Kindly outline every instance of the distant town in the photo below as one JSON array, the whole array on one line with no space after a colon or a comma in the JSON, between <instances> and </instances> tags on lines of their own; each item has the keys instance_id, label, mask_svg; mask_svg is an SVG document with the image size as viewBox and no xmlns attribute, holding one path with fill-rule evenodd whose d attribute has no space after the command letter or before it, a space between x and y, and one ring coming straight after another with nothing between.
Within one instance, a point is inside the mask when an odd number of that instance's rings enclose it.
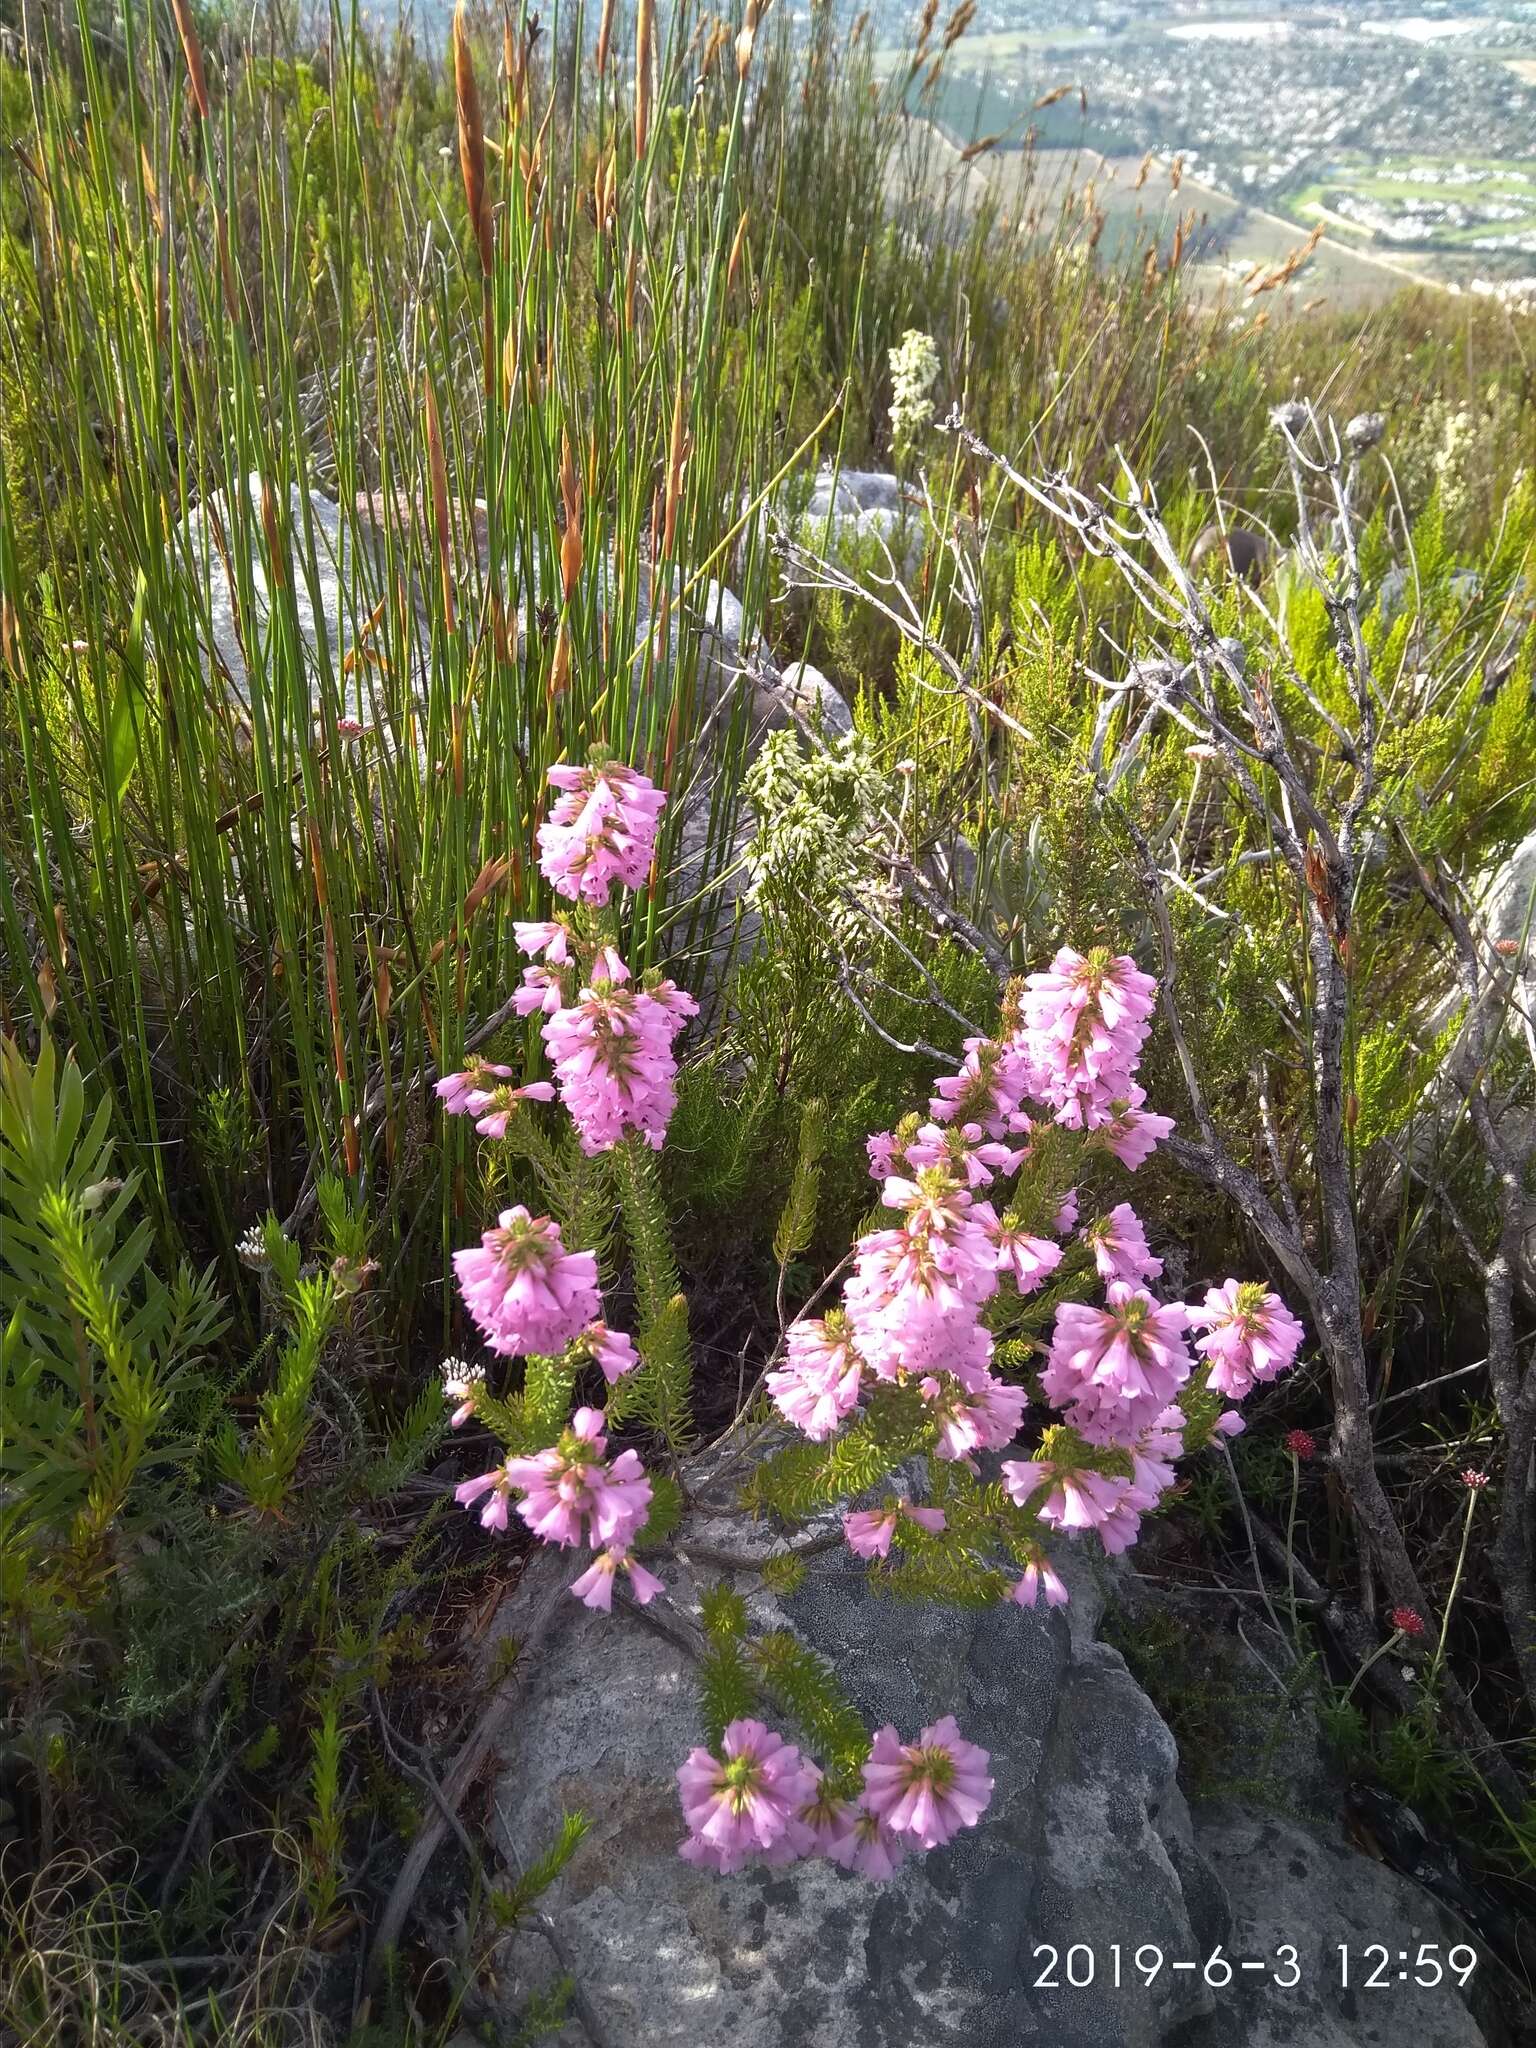
<instances>
[{"instance_id":1,"label":"distant town","mask_svg":"<svg viewBox=\"0 0 1536 2048\"><path fill-rule=\"evenodd\" d=\"M1207 191L1308 230L1322 223L1332 243L1379 254L1433 280L1467 289L1520 291L1536 270L1536 0L1516 0L1493 13L1474 4L1337 6L1183 6L1137 0L980 0L974 22L952 52L934 113L960 143L1001 132L1005 143L1089 149L1113 161L1154 151ZM1044 108L1036 104L1061 84L1079 88Z\"/></svg>"}]
</instances>

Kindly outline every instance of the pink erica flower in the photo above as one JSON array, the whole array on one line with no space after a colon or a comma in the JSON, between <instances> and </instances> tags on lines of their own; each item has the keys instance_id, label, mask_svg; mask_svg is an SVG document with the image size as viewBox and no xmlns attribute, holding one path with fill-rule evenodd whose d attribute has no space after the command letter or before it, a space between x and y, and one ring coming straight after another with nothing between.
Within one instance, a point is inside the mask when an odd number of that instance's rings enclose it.
<instances>
[{"instance_id":1,"label":"pink erica flower","mask_svg":"<svg viewBox=\"0 0 1536 2048\"><path fill-rule=\"evenodd\" d=\"M997 1290L996 1255L989 1232L997 1223L989 1205L977 1202L941 1168L926 1168L913 1179L893 1175L883 1184L885 1205L903 1211L902 1227L870 1233L858 1241L853 1272L844 1288L844 1305L862 1358L879 1377L889 1379L901 1373L952 1370L960 1358L983 1359L991 1344L977 1347L977 1309Z\"/></svg>"},{"instance_id":2,"label":"pink erica flower","mask_svg":"<svg viewBox=\"0 0 1536 2048\"><path fill-rule=\"evenodd\" d=\"M571 1583L570 1592L592 1610L610 1612L616 1575L621 1571L628 1575L632 1591L637 1603L643 1606L663 1590L662 1582L637 1562L627 1550L610 1548L598 1554L590 1568Z\"/></svg>"},{"instance_id":3,"label":"pink erica flower","mask_svg":"<svg viewBox=\"0 0 1536 2048\"><path fill-rule=\"evenodd\" d=\"M901 1159L896 1149L897 1141L894 1132L883 1132L870 1135L866 1140L870 1176L877 1181L883 1182L899 1169Z\"/></svg>"},{"instance_id":4,"label":"pink erica flower","mask_svg":"<svg viewBox=\"0 0 1536 2048\"><path fill-rule=\"evenodd\" d=\"M496 1229L485 1232L480 1246L461 1249L454 1254L454 1265L465 1304L491 1348L503 1355L556 1355L598 1315L597 1262L593 1252L567 1253L563 1246L558 1225L548 1218L534 1219L525 1207L516 1206L501 1213Z\"/></svg>"},{"instance_id":5,"label":"pink erica flower","mask_svg":"<svg viewBox=\"0 0 1536 2048\"><path fill-rule=\"evenodd\" d=\"M1012 1280L1019 1293L1026 1294L1041 1286L1062 1261L1063 1249L1056 1241L1013 1228L1003 1221L992 1234L999 1272Z\"/></svg>"},{"instance_id":6,"label":"pink erica flower","mask_svg":"<svg viewBox=\"0 0 1536 2048\"><path fill-rule=\"evenodd\" d=\"M786 1332L786 1366L766 1375L767 1390L782 1416L814 1441L826 1441L858 1403L862 1364L853 1348L846 1318L835 1310L827 1318L800 1318Z\"/></svg>"},{"instance_id":7,"label":"pink erica flower","mask_svg":"<svg viewBox=\"0 0 1536 2048\"><path fill-rule=\"evenodd\" d=\"M560 1010L564 1000L562 979L558 971L548 967L534 965L525 969L522 982L512 999L517 1015L524 1018L536 1013L552 1015Z\"/></svg>"},{"instance_id":8,"label":"pink erica flower","mask_svg":"<svg viewBox=\"0 0 1536 2048\"><path fill-rule=\"evenodd\" d=\"M963 1739L952 1715L922 1730L916 1744L902 1745L894 1728L887 1726L877 1732L864 1770L865 1800L869 1809L896 1833L912 1835L925 1850L944 1845L962 1828L974 1826L990 1800L994 1781L986 1774L989 1753Z\"/></svg>"},{"instance_id":9,"label":"pink erica flower","mask_svg":"<svg viewBox=\"0 0 1536 2048\"><path fill-rule=\"evenodd\" d=\"M696 1747L677 1772L681 1806L693 1840L700 1845L701 1858L725 1872L741 1867L751 1855L770 1849L816 1794L817 1775L798 1750L755 1719L737 1719L724 1730L721 1758Z\"/></svg>"},{"instance_id":10,"label":"pink erica flower","mask_svg":"<svg viewBox=\"0 0 1536 2048\"><path fill-rule=\"evenodd\" d=\"M1038 1511L1041 1520L1072 1535L1089 1530L1097 1532L1107 1549L1116 1554L1132 1541L1140 1518L1129 1505L1130 1480L1085 1469L1061 1469L1046 1458L1027 1461L1007 1461L1001 1467L1003 1485L1016 1504L1023 1508L1043 1485L1048 1491Z\"/></svg>"},{"instance_id":11,"label":"pink erica flower","mask_svg":"<svg viewBox=\"0 0 1536 2048\"><path fill-rule=\"evenodd\" d=\"M603 945L593 959L589 979L594 983L605 981L617 984L626 983L632 978L628 966L612 946Z\"/></svg>"},{"instance_id":12,"label":"pink erica flower","mask_svg":"<svg viewBox=\"0 0 1536 2048\"><path fill-rule=\"evenodd\" d=\"M915 1506L898 1497L881 1510L844 1514L843 1527L849 1547L862 1558L887 1557L899 1523L906 1518L931 1533L942 1533L947 1523L942 1510Z\"/></svg>"},{"instance_id":13,"label":"pink erica flower","mask_svg":"<svg viewBox=\"0 0 1536 2048\"><path fill-rule=\"evenodd\" d=\"M1189 1322L1207 1332L1194 1346L1210 1363L1208 1384L1215 1391L1236 1400L1244 1398L1256 1383L1270 1382L1293 1364L1304 1335L1303 1327L1277 1295L1266 1291L1260 1283L1243 1283L1229 1278L1222 1287L1209 1290L1202 1306L1189 1310Z\"/></svg>"},{"instance_id":14,"label":"pink erica flower","mask_svg":"<svg viewBox=\"0 0 1536 2048\"><path fill-rule=\"evenodd\" d=\"M956 1075L939 1079L928 1109L934 1123L973 1125L993 1141L1027 1136L1031 1121L1021 1106L1031 1077L1029 1064L1015 1045L1004 1042L974 1038L965 1040L965 1060Z\"/></svg>"},{"instance_id":15,"label":"pink erica flower","mask_svg":"<svg viewBox=\"0 0 1536 2048\"><path fill-rule=\"evenodd\" d=\"M1016 1438L1028 1400L1025 1390L982 1373L972 1383L928 1378L919 1383L922 1394L930 1402L937 1431L934 1448L936 1456L951 1461L969 1461L977 1451L1003 1448Z\"/></svg>"},{"instance_id":16,"label":"pink erica flower","mask_svg":"<svg viewBox=\"0 0 1536 2048\"><path fill-rule=\"evenodd\" d=\"M520 1103L527 1101L546 1103L555 1100L555 1088L550 1082L536 1082L517 1088L503 1086L486 1091L475 1090L466 1098L465 1111L476 1119L476 1132L491 1138L504 1137L508 1126Z\"/></svg>"},{"instance_id":17,"label":"pink erica flower","mask_svg":"<svg viewBox=\"0 0 1536 2048\"><path fill-rule=\"evenodd\" d=\"M1056 1110L1059 1121L1090 1130L1109 1120L1111 1103L1129 1090L1156 997L1156 983L1127 956L1113 956L1100 947L1085 956L1062 947L1048 970L1027 976L1020 1005L1023 1025L1017 1045L1032 1069L1032 1088Z\"/></svg>"},{"instance_id":18,"label":"pink erica flower","mask_svg":"<svg viewBox=\"0 0 1536 2048\"><path fill-rule=\"evenodd\" d=\"M1106 1290L1107 1308L1101 1311L1083 1303L1066 1303L1058 1310L1048 1362L1040 1382L1048 1400L1069 1412L1069 1419L1079 1428L1093 1432L1096 1441L1121 1441L1141 1428L1174 1399L1193 1367L1184 1336L1189 1313L1182 1304L1158 1304L1147 1292L1122 1282L1111 1282Z\"/></svg>"},{"instance_id":19,"label":"pink erica flower","mask_svg":"<svg viewBox=\"0 0 1536 2048\"><path fill-rule=\"evenodd\" d=\"M462 1482L455 1487L455 1501L467 1508L484 1496L484 1504L480 1516L481 1526L489 1530L505 1531L507 1527L510 1494L513 1483L505 1467L501 1467Z\"/></svg>"},{"instance_id":20,"label":"pink erica flower","mask_svg":"<svg viewBox=\"0 0 1536 2048\"><path fill-rule=\"evenodd\" d=\"M542 958L550 967L566 964L570 957L568 928L560 920L542 921L515 921L513 928L515 942L519 950L536 959Z\"/></svg>"},{"instance_id":21,"label":"pink erica flower","mask_svg":"<svg viewBox=\"0 0 1536 2048\"><path fill-rule=\"evenodd\" d=\"M537 833L540 868L558 895L596 905L605 905L614 881L636 890L644 885L653 858L658 821L667 797L642 775L618 763L590 763L584 766L556 766L548 771L548 780L560 793Z\"/></svg>"},{"instance_id":22,"label":"pink erica flower","mask_svg":"<svg viewBox=\"0 0 1536 2048\"><path fill-rule=\"evenodd\" d=\"M458 1429L474 1414L476 1397L484 1382L483 1368L469 1365L454 1356L443 1360L440 1370L444 1398L455 1410L450 1419L450 1427Z\"/></svg>"},{"instance_id":23,"label":"pink erica flower","mask_svg":"<svg viewBox=\"0 0 1536 2048\"><path fill-rule=\"evenodd\" d=\"M487 1090L495 1080L509 1080L513 1070L510 1066L494 1064L471 1058L462 1071L444 1076L433 1085L447 1115L470 1114L469 1097Z\"/></svg>"},{"instance_id":24,"label":"pink erica flower","mask_svg":"<svg viewBox=\"0 0 1536 2048\"><path fill-rule=\"evenodd\" d=\"M640 1132L654 1149L660 1148L676 1102L676 1062L671 1043L687 1017L696 1013L697 1005L692 997L664 980L652 989L627 988L610 983L584 989L574 1007L560 1009L543 1025L542 1032L564 1103L576 1125L582 1149L590 1155L611 1149L631 1130Z\"/></svg>"},{"instance_id":25,"label":"pink erica flower","mask_svg":"<svg viewBox=\"0 0 1536 2048\"><path fill-rule=\"evenodd\" d=\"M591 1357L600 1367L607 1383L611 1385L640 1365L640 1359L632 1338L624 1332L613 1330L600 1320L592 1323L581 1334L581 1341Z\"/></svg>"},{"instance_id":26,"label":"pink erica flower","mask_svg":"<svg viewBox=\"0 0 1536 2048\"><path fill-rule=\"evenodd\" d=\"M1027 1147L1013 1147L986 1137L980 1125L973 1123L946 1126L932 1123L922 1126L905 1148L904 1163L909 1174L924 1168L942 1167L953 1181L972 1190L989 1185L998 1175L1010 1176L1017 1172L1027 1153Z\"/></svg>"},{"instance_id":27,"label":"pink erica flower","mask_svg":"<svg viewBox=\"0 0 1536 2048\"><path fill-rule=\"evenodd\" d=\"M1108 1119L1094 1131L1094 1141L1118 1159L1128 1170L1135 1171L1174 1127L1174 1120L1142 1109L1146 1091L1134 1085L1126 1091L1124 1099L1111 1105Z\"/></svg>"},{"instance_id":28,"label":"pink erica flower","mask_svg":"<svg viewBox=\"0 0 1536 2048\"><path fill-rule=\"evenodd\" d=\"M1012 1590L1010 1598L1020 1606L1035 1608L1042 1593L1048 1608L1062 1607L1069 1603L1069 1593L1065 1584L1049 1563L1043 1557L1028 1564L1022 1576Z\"/></svg>"},{"instance_id":29,"label":"pink erica flower","mask_svg":"<svg viewBox=\"0 0 1536 2048\"><path fill-rule=\"evenodd\" d=\"M893 1828L873 1809L866 1795L851 1809L843 1827L828 1844L825 1851L829 1858L851 1872L876 1881L884 1881L892 1876L909 1851L910 1839Z\"/></svg>"},{"instance_id":30,"label":"pink erica flower","mask_svg":"<svg viewBox=\"0 0 1536 2048\"><path fill-rule=\"evenodd\" d=\"M1054 1217L1053 1228L1059 1236L1067 1236L1077 1227L1079 1208L1077 1191L1073 1188L1063 1197Z\"/></svg>"},{"instance_id":31,"label":"pink erica flower","mask_svg":"<svg viewBox=\"0 0 1536 2048\"><path fill-rule=\"evenodd\" d=\"M1120 1203L1107 1215L1084 1227L1083 1236L1092 1249L1100 1278L1105 1281L1119 1280L1135 1285L1159 1276L1163 1270L1163 1262L1151 1254L1142 1222L1128 1203Z\"/></svg>"},{"instance_id":32,"label":"pink erica flower","mask_svg":"<svg viewBox=\"0 0 1536 2048\"><path fill-rule=\"evenodd\" d=\"M540 1540L568 1548L586 1540L594 1549L628 1550L649 1512L653 1491L634 1450L625 1450L608 1463L602 1411L582 1407L556 1444L536 1454L508 1459L504 1471L510 1484L525 1495L517 1512Z\"/></svg>"},{"instance_id":33,"label":"pink erica flower","mask_svg":"<svg viewBox=\"0 0 1536 2048\"><path fill-rule=\"evenodd\" d=\"M1125 1498L1126 1504L1141 1513L1150 1512L1175 1482L1175 1463L1183 1450L1184 1415L1177 1406L1168 1406L1129 1448L1132 1462L1131 1487Z\"/></svg>"}]
</instances>

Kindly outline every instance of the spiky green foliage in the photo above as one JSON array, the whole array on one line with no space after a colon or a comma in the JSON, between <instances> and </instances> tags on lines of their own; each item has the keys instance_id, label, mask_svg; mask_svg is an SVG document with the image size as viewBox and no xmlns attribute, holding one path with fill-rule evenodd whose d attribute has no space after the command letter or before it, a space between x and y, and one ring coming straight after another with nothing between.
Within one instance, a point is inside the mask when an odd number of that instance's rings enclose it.
<instances>
[{"instance_id":1,"label":"spiky green foliage","mask_svg":"<svg viewBox=\"0 0 1536 2048\"><path fill-rule=\"evenodd\" d=\"M592 1821L580 1810L562 1811L558 1830L553 1840L505 1889L494 1891L490 1901L497 1924L509 1928L515 1926L557 1881L590 1831Z\"/></svg>"},{"instance_id":2,"label":"spiky green foliage","mask_svg":"<svg viewBox=\"0 0 1536 2048\"><path fill-rule=\"evenodd\" d=\"M725 1582L704 1589L700 1596L700 1617L707 1645L699 1672L698 1682L708 1745L718 1751L726 1727L734 1720L755 1714L759 1695L748 1640L748 1618L743 1597Z\"/></svg>"},{"instance_id":3,"label":"spiky green foliage","mask_svg":"<svg viewBox=\"0 0 1536 2048\"><path fill-rule=\"evenodd\" d=\"M681 1290L670 1227L653 1153L638 1136L630 1136L610 1155L623 1223L633 1263L638 1314L636 1339L643 1365L623 1379L609 1396L609 1415L615 1421L633 1415L647 1423L673 1450L685 1447L693 1432L691 1407L692 1360L687 1299Z\"/></svg>"},{"instance_id":4,"label":"spiky green foliage","mask_svg":"<svg viewBox=\"0 0 1536 2048\"><path fill-rule=\"evenodd\" d=\"M788 1630L772 1630L756 1638L751 1645L751 1660L762 1682L771 1695L787 1709L808 1738L809 1745L839 1789L852 1790L871 1746L868 1731L860 1714L847 1700L829 1663Z\"/></svg>"}]
</instances>

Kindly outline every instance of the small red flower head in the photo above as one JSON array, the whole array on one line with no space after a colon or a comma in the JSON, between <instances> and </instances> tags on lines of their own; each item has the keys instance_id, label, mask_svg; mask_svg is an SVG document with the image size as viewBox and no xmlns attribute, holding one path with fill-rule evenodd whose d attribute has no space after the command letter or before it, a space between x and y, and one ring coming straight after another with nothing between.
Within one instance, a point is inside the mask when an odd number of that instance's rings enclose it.
<instances>
[{"instance_id":1,"label":"small red flower head","mask_svg":"<svg viewBox=\"0 0 1536 2048\"><path fill-rule=\"evenodd\" d=\"M1390 1611L1390 1619L1395 1630L1407 1637L1414 1638L1422 1637L1425 1633L1426 1625L1423 1618L1414 1608L1399 1605Z\"/></svg>"},{"instance_id":2,"label":"small red flower head","mask_svg":"<svg viewBox=\"0 0 1536 2048\"><path fill-rule=\"evenodd\" d=\"M1284 1447L1298 1459L1304 1461L1312 1459L1316 1454L1316 1442L1312 1435L1301 1429L1292 1429L1284 1439Z\"/></svg>"},{"instance_id":3,"label":"small red flower head","mask_svg":"<svg viewBox=\"0 0 1536 2048\"><path fill-rule=\"evenodd\" d=\"M1464 1486L1472 1491L1479 1491L1489 1485L1489 1474L1483 1471L1469 1468L1463 1471L1460 1476Z\"/></svg>"}]
</instances>

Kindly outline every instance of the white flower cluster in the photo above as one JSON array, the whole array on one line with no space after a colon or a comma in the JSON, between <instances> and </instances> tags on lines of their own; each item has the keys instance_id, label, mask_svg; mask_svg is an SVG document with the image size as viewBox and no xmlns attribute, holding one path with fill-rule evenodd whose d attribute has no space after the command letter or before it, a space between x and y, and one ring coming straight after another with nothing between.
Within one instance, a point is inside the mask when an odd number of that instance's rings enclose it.
<instances>
[{"instance_id":1,"label":"white flower cluster","mask_svg":"<svg viewBox=\"0 0 1536 2048\"><path fill-rule=\"evenodd\" d=\"M869 742L860 733L848 733L805 755L795 731L769 733L747 779L745 792L757 825L744 857L751 877L748 896L754 907L809 903L833 931L844 934L857 917L850 907L850 896L866 901L883 892L882 880L871 874L860 852L877 833L879 811L892 795L875 765Z\"/></svg>"},{"instance_id":2,"label":"white flower cluster","mask_svg":"<svg viewBox=\"0 0 1536 2048\"><path fill-rule=\"evenodd\" d=\"M934 417L934 404L929 394L939 375L940 359L932 337L921 331L908 328L898 346L888 352L893 391L889 418L893 446L898 454L910 451L917 437Z\"/></svg>"}]
</instances>

